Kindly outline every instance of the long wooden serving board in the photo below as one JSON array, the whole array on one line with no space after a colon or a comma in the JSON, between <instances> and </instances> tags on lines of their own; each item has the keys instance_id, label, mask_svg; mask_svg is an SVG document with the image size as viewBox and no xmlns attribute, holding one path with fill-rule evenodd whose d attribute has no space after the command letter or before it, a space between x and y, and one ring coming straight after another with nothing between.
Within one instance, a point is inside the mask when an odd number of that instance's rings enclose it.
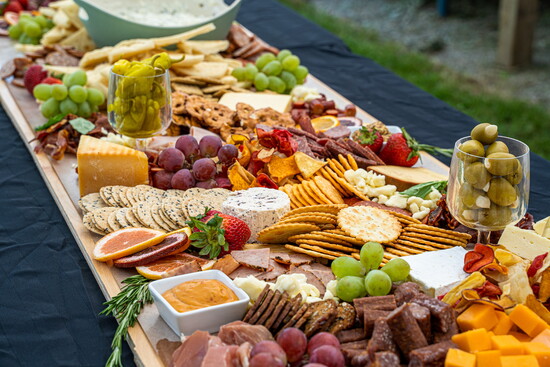
<instances>
[{"instance_id":1,"label":"long wooden serving board","mask_svg":"<svg viewBox=\"0 0 550 367\"><path fill-rule=\"evenodd\" d=\"M36 144L33 140L35 136L34 128L43 124L45 120L40 113L36 102L25 89L0 81L0 99L3 106L30 152L41 174L95 277L107 301L120 292L121 280L135 274L135 270L127 270L111 267L102 262L94 261L92 255L94 244L100 237L87 230L82 223L80 210L77 204L79 198L78 179L75 169L76 157L68 154L60 161L55 161L45 154L35 154L33 150ZM137 324L129 330L128 340L138 366L153 367L166 365L166 360L159 355L159 344L179 341L179 336L172 332L160 317L154 305L147 305L140 316ZM344 106L351 102L310 74L305 85L315 88L326 95L328 99L334 99L337 106ZM424 167L445 175L448 175L448 167L430 155L422 153ZM3 37L0 41L0 66L17 54L9 39ZM376 121L375 117L358 108L358 117L367 123Z\"/></svg>"}]
</instances>

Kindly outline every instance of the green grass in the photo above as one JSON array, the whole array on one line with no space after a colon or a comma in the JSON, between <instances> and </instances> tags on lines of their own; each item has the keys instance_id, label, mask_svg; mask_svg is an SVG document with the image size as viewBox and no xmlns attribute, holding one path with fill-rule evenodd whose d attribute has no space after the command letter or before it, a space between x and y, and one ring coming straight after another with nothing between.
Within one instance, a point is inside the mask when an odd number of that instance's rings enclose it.
<instances>
[{"instance_id":1,"label":"green grass","mask_svg":"<svg viewBox=\"0 0 550 367\"><path fill-rule=\"evenodd\" d=\"M367 57L464 113L481 122L489 122L498 124L501 134L514 137L527 143L532 151L550 160L550 133L547 129L550 125L550 112L537 105L517 99L502 97L498 95L484 91L482 86L474 81L456 73L445 67L434 63L426 56L420 53L409 51L397 43L381 40L377 33L317 9L303 0L279 0L284 4L290 7L305 17L340 37L354 53Z\"/></svg>"}]
</instances>

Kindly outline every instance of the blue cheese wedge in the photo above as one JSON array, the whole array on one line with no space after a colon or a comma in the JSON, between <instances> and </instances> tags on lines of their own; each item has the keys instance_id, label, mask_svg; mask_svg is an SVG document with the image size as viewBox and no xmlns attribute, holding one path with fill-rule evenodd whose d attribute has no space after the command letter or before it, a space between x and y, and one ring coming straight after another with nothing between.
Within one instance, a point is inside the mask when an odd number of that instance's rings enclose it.
<instances>
[{"instance_id":1,"label":"blue cheese wedge","mask_svg":"<svg viewBox=\"0 0 550 367\"><path fill-rule=\"evenodd\" d=\"M501 245L509 251L525 259L532 261L537 256L550 252L550 240L536 233L535 231L522 229L513 225L508 225L503 232L498 244Z\"/></svg>"},{"instance_id":2,"label":"blue cheese wedge","mask_svg":"<svg viewBox=\"0 0 550 367\"><path fill-rule=\"evenodd\" d=\"M278 222L280 218L290 210L290 200L287 194L279 190L263 188L249 188L251 189L237 191L226 199L222 205L222 213L234 216L246 222L251 231L250 243L256 241L258 232Z\"/></svg>"},{"instance_id":3,"label":"blue cheese wedge","mask_svg":"<svg viewBox=\"0 0 550 367\"><path fill-rule=\"evenodd\" d=\"M411 280L419 284L423 291L427 294L433 297L437 297L446 293L469 275L463 271L464 261L464 257L467 251L463 248L458 246L450 249L435 251L425 252L421 254L402 257L402 259L408 262L411 268L410 273Z\"/></svg>"}]
</instances>

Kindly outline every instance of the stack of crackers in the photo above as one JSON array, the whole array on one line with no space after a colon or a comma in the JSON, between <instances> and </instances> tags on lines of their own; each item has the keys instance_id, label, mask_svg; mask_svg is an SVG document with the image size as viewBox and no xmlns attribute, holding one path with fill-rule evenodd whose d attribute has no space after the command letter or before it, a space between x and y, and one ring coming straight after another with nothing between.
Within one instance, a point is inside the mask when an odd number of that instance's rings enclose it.
<instances>
[{"instance_id":1,"label":"stack of crackers","mask_svg":"<svg viewBox=\"0 0 550 367\"><path fill-rule=\"evenodd\" d=\"M243 88L236 83L234 83L234 80L229 78L216 78L201 76L175 76L170 79L172 90L177 92L181 92L190 95L202 96L210 100L217 100L224 94L228 92L239 92L237 93L251 92L247 89Z\"/></svg>"},{"instance_id":2,"label":"stack of crackers","mask_svg":"<svg viewBox=\"0 0 550 367\"><path fill-rule=\"evenodd\" d=\"M356 196L364 200L370 200L370 199L348 182L344 176L344 172L348 170L357 170L358 168L357 164L354 158L349 154L345 157L340 154L337 159L327 159L327 165L323 167L315 173L316 176L320 176L330 181L330 182L343 197L352 197ZM297 179L300 179L299 175Z\"/></svg>"},{"instance_id":3,"label":"stack of crackers","mask_svg":"<svg viewBox=\"0 0 550 367\"><path fill-rule=\"evenodd\" d=\"M289 196L291 203L291 208L293 209L311 206L327 204L343 204L344 201L339 191L335 188L331 182L323 177L318 175L309 180L303 180L298 184L288 184L278 188Z\"/></svg>"},{"instance_id":4,"label":"stack of crackers","mask_svg":"<svg viewBox=\"0 0 550 367\"><path fill-rule=\"evenodd\" d=\"M185 191L177 190L160 190L147 185L139 185L134 187L118 186L105 186L97 193L88 194L80 199L78 203L84 214L83 223L87 229L97 234L104 235L123 228L140 227L150 228L168 232L184 227L191 216L203 214L206 207L217 210L221 210L222 204L232 191L219 188L206 190L199 188L192 188Z\"/></svg>"}]
</instances>

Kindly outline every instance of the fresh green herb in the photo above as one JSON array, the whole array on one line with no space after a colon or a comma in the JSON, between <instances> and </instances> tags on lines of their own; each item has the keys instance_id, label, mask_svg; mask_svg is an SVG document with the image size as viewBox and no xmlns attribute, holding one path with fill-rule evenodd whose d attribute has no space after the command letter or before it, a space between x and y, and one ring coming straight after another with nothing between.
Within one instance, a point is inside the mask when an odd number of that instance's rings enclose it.
<instances>
[{"instance_id":1,"label":"fresh green herb","mask_svg":"<svg viewBox=\"0 0 550 367\"><path fill-rule=\"evenodd\" d=\"M35 128L35 131L41 131L47 129L52 126L63 120L65 117L65 115L63 114L59 114L53 117L52 117L44 124Z\"/></svg>"},{"instance_id":2,"label":"fresh green herb","mask_svg":"<svg viewBox=\"0 0 550 367\"><path fill-rule=\"evenodd\" d=\"M86 119L79 117L69 121L69 122L75 130L84 135L88 133L93 130L96 127L93 123Z\"/></svg>"},{"instance_id":3,"label":"fresh green herb","mask_svg":"<svg viewBox=\"0 0 550 367\"><path fill-rule=\"evenodd\" d=\"M402 195L411 197L412 196L419 197L423 199L432 191L432 187L443 193L446 189L448 181L431 181L413 186L406 190L400 193Z\"/></svg>"},{"instance_id":4,"label":"fresh green herb","mask_svg":"<svg viewBox=\"0 0 550 367\"><path fill-rule=\"evenodd\" d=\"M364 126L362 126L356 133L354 137L356 141L357 141L361 144L370 145L374 143L378 137L379 135L376 134L377 130L374 128L370 129Z\"/></svg>"},{"instance_id":5,"label":"fresh green herb","mask_svg":"<svg viewBox=\"0 0 550 367\"><path fill-rule=\"evenodd\" d=\"M190 220L186 222L190 228L200 230L197 232L193 232L190 237L191 245L201 249L198 255L208 255L212 259L217 257L223 248L226 252L229 245L225 238L225 230L222 226L223 218L222 218L216 214L206 223L199 220L203 217L191 217Z\"/></svg>"},{"instance_id":6,"label":"fresh green herb","mask_svg":"<svg viewBox=\"0 0 550 367\"><path fill-rule=\"evenodd\" d=\"M135 275L123 280L124 285L118 295L114 296L111 300L104 303L107 307L99 314L108 315L112 315L117 318L119 323L111 344L112 352L106 363L105 367L123 367L121 358L122 352L122 341L127 339L128 328L134 325L144 305L154 302L148 287L150 280L140 275Z\"/></svg>"}]
</instances>

